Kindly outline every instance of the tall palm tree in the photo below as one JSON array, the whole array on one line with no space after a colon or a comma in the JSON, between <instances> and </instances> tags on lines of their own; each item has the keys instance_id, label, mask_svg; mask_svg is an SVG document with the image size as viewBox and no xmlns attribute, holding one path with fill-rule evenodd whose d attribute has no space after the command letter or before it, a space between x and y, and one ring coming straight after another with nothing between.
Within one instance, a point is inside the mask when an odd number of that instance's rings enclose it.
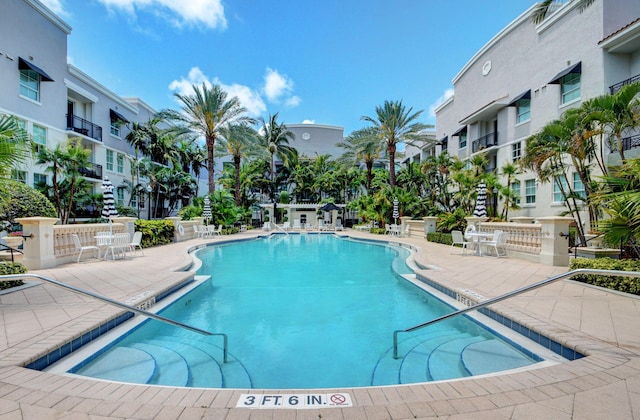
<instances>
[{"instance_id":1,"label":"tall palm tree","mask_svg":"<svg viewBox=\"0 0 640 420\"><path fill-rule=\"evenodd\" d=\"M427 139L421 132L431 126L416 122L424 110L414 112L412 107L406 108L401 101L390 101L386 100L383 105L376 107L376 117L364 116L361 117L362 120L372 123L379 131L382 143L385 145L389 162L390 186L395 186L395 160L396 150L399 143L405 143L412 144L414 141Z\"/></svg>"},{"instance_id":2,"label":"tall palm tree","mask_svg":"<svg viewBox=\"0 0 640 420\"><path fill-rule=\"evenodd\" d=\"M516 210L520 208L517 201L517 197L514 197L511 188L511 184L513 179L516 175L520 173L519 167L515 164L510 162L506 162L501 168L501 175L507 177L506 184L501 193L504 198L504 201L501 218L504 220L508 220L508 213L510 209Z\"/></svg>"},{"instance_id":3,"label":"tall palm tree","mask_svg":"<svg viewBox=\"0 0 640 420\"><path fill-rule=\"evenodd\" d=\"M207 149L207 162L209 193L213 193L215 189L214 167L214 153L216 140L222 128L233 123L245 123L250 124L255 121L246 115L247 109L241 105L240 100L236 97L229 98L227 94L220 85L212 85L209 89L204 82L201 86L193 85L193 91L192 95L174 94L181 105L181 112L170 110L163 111L163 115L175 121L180 122L197 135L204 137Z\"/></svg>"},{"instance_id":4,"label":"tall palm tree","mask_svg":"<svg viewBox=\"0 0 640 420\"><path fill-rule=\"evenodd\" d=\"M351 161L358 164L362 161L365 165L367 174L366 187L368 193L371 188L371 184L373 177L373 167L376 160L380 159L384 147L380 140L380 133L376 127L367 127L353 132L346 138L344 142L337 143L337 147L342 147L346 149L345 153L340 158L341 161Z\"/></svg>"},{"instance_id":5,"label":"tall palm tree","mask_svg":"<svg viewBox=\"0 0 640 420\"><path fill-rule=\"evenodd\" d=\"M220 133L219 142L215 150L222 155L231 156L233 160L235 176L234 198L236 207L241 205L241 194L240 175L242 158L249 156L254 146L257 139L257 134L254 129L245 124L233 124L222 129Z\"/></svg>"},{"instance_id":6,"label":"tall palm tree","mask_svg":"<svg viewBox=\"0 0 640 420\"><path fill-rule=\"evenodd\" d=\"M31 143L30 138L27 132L19 126L18 121L15 117L9 115L1 114L0 117L0 175L8 175L12 168L20 164L25 163L27 159L31 157Z\"/></svg>"},{"instance_id":7,"label":"tall palm tree","mask_svg":"<svg viewBox=\"0 0 640 420\"><path fill-rule=\"evenodd\" d=\"M531 16L532 21L536 24L542 23L551 10L552 6L560 2L553 0L544 0L539 3L537 7L534 11ZM579 2L578 6L581 13L583 11L588 7L596 0L575 0Z\"/></svg>"},{"instance_id":8,"label":"tall palm tree","mask_svg":"<svg viewBox=\"0 0 640 420\"><path fill-rule=\"evenodd\" d=\"M257 146L260 151L268 156L270 160L270 178L272 186L272 194L275 195L275 157L280 157L285 163L294 152L294 149L289 145L289 141L295 140L295 134L287 128L285 124L278 122L278 113L270 115L268 120L261 119L262 128L258 140Z\"/></svg>"}]
</instances>

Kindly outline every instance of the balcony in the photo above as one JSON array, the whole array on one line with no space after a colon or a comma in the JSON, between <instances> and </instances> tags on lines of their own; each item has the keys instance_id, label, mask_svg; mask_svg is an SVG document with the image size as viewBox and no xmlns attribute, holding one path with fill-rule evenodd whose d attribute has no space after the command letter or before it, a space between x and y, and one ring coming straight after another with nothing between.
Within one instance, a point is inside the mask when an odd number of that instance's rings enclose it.
<instances>
[{"instance_id":1,"label":"balcony","mask_svg":"<svg viewBox=\"0 0 640 420\"><path fill-rule=\"evenodd\" d=\"M612 95L619 91L620 89L626 85L631 84L636 82L640 82L640 74L615 84L609 87L610 91L611 96Z\"/></svg>"},{"instance_id":2,"label":"balcony","mask_svg":"<svg viewBox=\"0 0 640 420\"><path fill-rule=\"evenodd\" d=\"M95 124L80 117L75 115L71 115L67 114L66 116L67 126L67 130L76 132L89 137L93 139L102 142L102 127Z\"/></svg>"},{"instance_id":3,"label":"balcony","mask_svg":"<svg viewBox=\"0 0 640 420\"><path fill-rule=\"evenodd\" d=\"M97 164L93 163L90 163L88 167L82 167L78 169L79 173L83 176L89 178L101 180L102 178L103 171L102 170L102 165Z\"/></svg>"},{"instance_id":4,"label":"balcony","mask_svg":"<svg viewBox=\"0 0 640 420\"><path fill-rule=\"evenodd\" d=\"M497 132L493 132L495 133L490 133L477 139L472 141L472 153L475 153L481 150L494 146L498 145L498 137Z\"/></svg>"}]
</instances>

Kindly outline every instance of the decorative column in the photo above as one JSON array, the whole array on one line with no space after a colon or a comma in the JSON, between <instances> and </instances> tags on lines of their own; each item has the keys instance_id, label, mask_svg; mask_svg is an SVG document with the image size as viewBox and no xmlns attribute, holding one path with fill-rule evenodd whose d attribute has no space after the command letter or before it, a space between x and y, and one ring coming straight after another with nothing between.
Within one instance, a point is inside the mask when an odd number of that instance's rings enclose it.
<instances>
[{"instance_id":1,"label":"decorative column","mask_svg":"<svg viewBox=\"0 0 640 420\"><path fill-rule=\"evenodd\" d=\"M26 218L18 218L15 220L23 226L23 234L26 236L34 235L24 240L23 251L24 255L21 262L30 270L35 270L56 267L56 262L54 250L54 237L53 226L60 220L56 218L42 217L28 217Z\"/></svg>"},{"instance_id":2,"label":"decorative column","mask_svg":"<svg viewBox=\"0 0 640 420\"><path fill-rule=\"evenodd\" d=\"M547 265L558 266L569 266L569 260L568 242L569 226L574 220L570 217L551 216L549 217L541 217L536 219L541 225L541 243L542 249L540 255L540 263Z\"/></svg>"},{"instance_id":3,"label":"decorative column","mask_svg":"<svg viewBox=\"0 0 640 420\"><path fill-rule=\"evenodd\" d=\"M405 231L407 225L411 219L411 217L409 216L401 216L400 219L401 222L400 227L400 234L401 236L404 235ZM411 236L410 231L409 234L406 236L410 237Z\"/></svg>"},{"instance_id":4,"label":"decorative column","mask_svg":"<svg viewBox=\"0 0 640 420\"><path fill-rule=\"evenodd\" d=\"M174 233L173 237L172 242L179 242L185 240L186 240L185 235L180 235L179 231L180 227L181 218L179 217L168 217L164 220L169 220L173 223L174 227Z\"/></svg>"},{"instance_id":5,"label":"decorative column","mask_svg":"<svg viewBox=\"0 0 640 420\"><path fill-rule=\"evenodd\" d=\"M436 232L437 221L437 217L433 216L426 216L428 217L424 217L423 216L425 237L426 237L427 233L431 233Z\"/></svg>"}]
</instances>

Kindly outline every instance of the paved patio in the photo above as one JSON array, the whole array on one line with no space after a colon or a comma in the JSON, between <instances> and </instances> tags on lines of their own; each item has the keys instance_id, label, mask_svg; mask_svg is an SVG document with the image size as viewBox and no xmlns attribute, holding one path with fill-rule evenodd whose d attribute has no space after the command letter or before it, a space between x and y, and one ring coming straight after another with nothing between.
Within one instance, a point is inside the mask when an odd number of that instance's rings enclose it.
<instances>
[{"instance_id":1,"label":"paved patio","mask_svg":"<svg viewBox=\"0 0 640 420\"><path fill-rule=\"evenodd\" d=\"M118 309L49 285L40 285L0 296L0 419L201 419L426 419L435 417L453 419L629 419L640 418L640 299L566 281L556 283L496 305L494 309L568 346L577 348L589 356L571 362L514 373L452 381L398 386L327 390L350 394L354 407L295 410L234 408L241 393L264 393L260 390L192 389L114 383L59 375L27 369L23 366L122 312ZM188 248L204 243L228 240L231 236L206 240L194 240L145 250L145 256L122 261L89 261L35 272L123 302L151 293L157 293L187 279L192 273L175 270L189 268ZM418 248L416 262L432 269L420 271L424 276L451 289L464 288L486 297L492 297L566 271L564 267L551 267L512 258L502 259L449 254L449 247L410 237L402 240ZM348 230L339 234L367 237L366 233ZM292 393L296 391L282 390L274 393ZM250 236L261 232L240 234Z\"/></svg>"}]
</instances>

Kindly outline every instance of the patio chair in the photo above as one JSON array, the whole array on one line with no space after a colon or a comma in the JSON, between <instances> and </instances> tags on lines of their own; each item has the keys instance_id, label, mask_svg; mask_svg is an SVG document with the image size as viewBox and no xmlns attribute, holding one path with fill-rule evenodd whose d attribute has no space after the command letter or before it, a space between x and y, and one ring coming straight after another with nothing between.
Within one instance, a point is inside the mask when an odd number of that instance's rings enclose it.
<instances>
[{"instance_id":1,"label":"patio chair","mask_svg":"<svg viewBox=\"0 0 640 420\"><path fill-rule=\"evenodd\" d=\"M82 246L79 236L77 234L73 234L72 237L75 249L74 254L78 253L77 259L77 263L79 263L83 252L86 251L94 251L94 258L99 257L100 255L100 247L92 245L88 245Z\"/></svg>"},{"instance_id":2,"label":"patio chair","mask_svg":"<svg viewBox=\"0 0 640 420\"><path fill-rule=\"evenodd\" d=\"M222 230L223 226L224 225L220 224L217 229L213 230L212 228L212 233L211 231L212 236L217 236L215 235L221 236L222 234Z\"/></svg>"},{"instance_id":3,"label":"patio chair","mask_svg":"<svg viewBox=\"0 0 640 420\"><path fill-rule=\"evenodd\" d=\"M289 231L291 228L290 222L287 221L283 223L283 228L285 231Z\"/></svg>"},{"instance_id":4,"label":"patio chair","mask_svg":"<svg viewBox=\"0 0 640 420\"><path fill-rule=\"evenodd\" d=\"M296 230L301 230L301 224L299 219L295 219L294 222L293 229Z\"/></svg>"},{"instance_id":5,"label":"patio chair","mask_svg":"<svg viewBox=\"0 0 640 420\"><path fill-rule=\"evenodd\" d=\"M450 254L452 254L453 250L456 245L462 245L462 255L466 254L466 250L469 249L470 244L472 247L473 243L471 242L466 241L461 231L457 230L453 230L451 231L452 239L452 244L450 248Z\"/></svg>"},{"instance_id":6,"label":"patio chair","mask_svg":"<svg viewBox=\"0 0 640 420\"><path fill-rule=\"evenodd\" d=\"M204 237L206 233L206 229L204 225L195 225L193 226L194 230L194 235L195 237L200 239L204 238Z\"/></svg>"},{"instance_id":7,"label":"patio chair","mask_svg":"<svg viewBox=\"0 0 640 420\"><path fill-rule=\"evenodd\" d=\"M509 238L509 233L498 230L494 232L493 240L489 241L482 241L480 245L488 250L492 248L495 250L495 255L497 258L504 257L508 257L507 248L507 242Z\"/></svg>"},{"instance_id":8,"label":"patio chair","mask_svg":"<svg viewBox=\"0 0 640 420\"><path fill-rule=\"evenodd\" d=\"M271 229L271 223L269 222L264 222L262 229L264 231L270 231Z\"/></svg>"},{"instance_id":9,"label":"patio chair","mask_svg":"<svg viewBox=\"0 0 640 420\"><path fill-rule=\"evenodd\" d=\"M141 246L142 234L143 233L139 231L135 231L132 240L129 244L129 248L132 253L133 256L137 253L136 248L138 248L143 256L144 256L143 248Z\"/></svg>"},{"instance_id":10,"label":"patio chair","mask_svg":"<svg viewBox=\"0 0 640 420\"><path fill-rule=\"evenodd\" d=\"M116 253L126 258L127 251L131 248L129 245L131 241L130 238L129 233L118 233L113 236L113 240L111 244L107 249L104 256L106 261L110 251L112 256L112 260L115 260Z\"/></svg>"}]
</instances>

